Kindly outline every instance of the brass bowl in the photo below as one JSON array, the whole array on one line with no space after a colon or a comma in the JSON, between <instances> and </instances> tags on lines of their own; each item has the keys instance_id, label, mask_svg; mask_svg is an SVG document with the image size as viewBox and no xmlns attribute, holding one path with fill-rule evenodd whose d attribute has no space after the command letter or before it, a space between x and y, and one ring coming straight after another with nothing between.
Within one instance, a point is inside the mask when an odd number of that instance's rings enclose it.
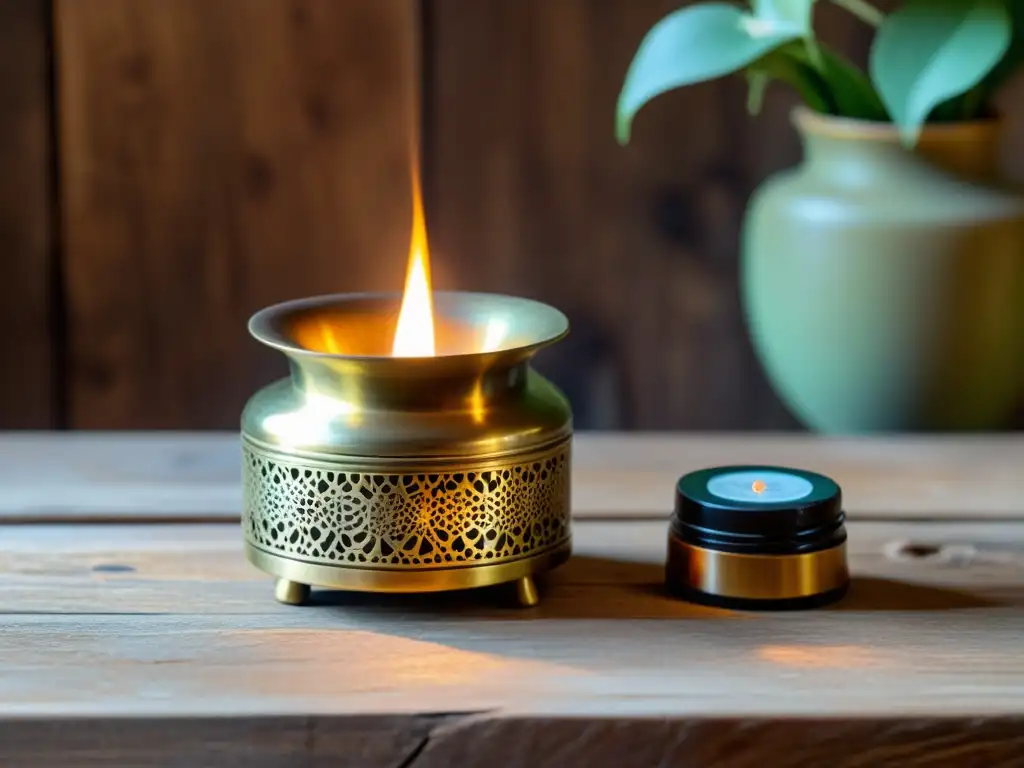
<instances>
[{"instance_id":1,"label":"brass bowl","mask_svg":"<svg viewBox=\"0 0 1024 768\"><path fill-rule=\"evenodd\" d=\"M311 585L348 590L391 592L423 592L460 589L516 581L521 603L532 604L538 600L532 576L566 561L570 552L570 479L572 412L565 396L529 365L535 352L567 335L568 319L554 308L532 300L494 294L434 292L436 357L392 357L391 346L402 294L340 294L303 299L267 307L250 318L249 331L259 341L287 355L292 375L255 393L242 414L243 480L243 527L247 557L255 566L278 578L276 595L283 603L304 603Z\"/></svg>"}]
</instances>

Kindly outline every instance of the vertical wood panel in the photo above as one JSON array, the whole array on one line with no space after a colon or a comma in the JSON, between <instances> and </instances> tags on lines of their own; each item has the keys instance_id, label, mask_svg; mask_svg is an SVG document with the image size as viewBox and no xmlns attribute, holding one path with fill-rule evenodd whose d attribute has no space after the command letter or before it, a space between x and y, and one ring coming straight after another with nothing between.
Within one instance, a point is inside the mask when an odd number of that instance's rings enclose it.
<instances>
[{"instance_id":1,"label":"vertical wood panel","mask_svg":"<svg viewBox=\"0 0 1024 768\"><path fill-rule=\"evenodd\" d=\"M0 93L4 96L0 112L0 329L0 357L4 362L0 376L0 429L23 428L57 427L53 379L56 329L51 322L52 256L52 215L47 4L44 0L3 0L0 4Z\"/></svg>"},{"instance_id":2,"label":"vertical wood panel","mask_svg":"<svg viewBox=\"0 0 1024 768\"><path fill-rule=\"evenodd\" d=\"M409 147L413 129L412 98L417 83L414 0L59 0L57 6L70 341L70 415L73 426L87 428L235 427L244 399L258 386L285 371L283 357L257 347L244 331L248 315L263 305L307 294L400 287L407 253L410 215Z\"/></svg>"},{"instance_id":3,"label":"vertical wood panel","mask_svg":"<svg viewBox=\"0 0 1024 768\"><path fill-rule=\"evenodd\" d=\"M544 364L571 396L582 426L711 429L791 427L795 424L771 391L751 351L739 301L738 272L739 229L749 192L769 173L796 162L800 148L787 116L794 99L773 87L765 115L755 119L746 116L744 84L738 77L676 91L648 105L638 116L631 145L621 149L613 140L614 103L630 59L650 23L679 6L679 0L429 0L432 68L428 133L433 154L430 178L436 259L456 264L460 287L518 292L555 303L568 313L574 329L568 341L549 352ZM826 11L822 21L829 40L862 49L855 22Z\"/></svg>"}]
</instances>

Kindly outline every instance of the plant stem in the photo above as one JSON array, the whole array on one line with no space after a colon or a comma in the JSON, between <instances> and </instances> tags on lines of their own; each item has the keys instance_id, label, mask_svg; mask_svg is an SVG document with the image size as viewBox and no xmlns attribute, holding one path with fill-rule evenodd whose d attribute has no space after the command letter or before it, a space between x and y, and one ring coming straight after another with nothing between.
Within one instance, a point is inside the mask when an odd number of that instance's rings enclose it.
<instances>
[{"instance_id":1,"label":"plant stem","mask_svg":"<svg viewBox=\"0 0 1024 768\"><path fill-rule=\"evenodd\" d=\"M807 36L804 40L809 59L814 68L824 75L824 69L825 65L821 51L817 41L813 36Z\"/></svg>"},{"instance_id":2,"label":"plant stem","mask_svg":"<svg viewBox=\"0 0 1024 768\"><path fill-rule=\"evenodd\" d=\"M870 26L876 27L880 27L884 19L884 14L868 0L831 0L834 4L842 8Z\"/></svg>"}]
</instances>

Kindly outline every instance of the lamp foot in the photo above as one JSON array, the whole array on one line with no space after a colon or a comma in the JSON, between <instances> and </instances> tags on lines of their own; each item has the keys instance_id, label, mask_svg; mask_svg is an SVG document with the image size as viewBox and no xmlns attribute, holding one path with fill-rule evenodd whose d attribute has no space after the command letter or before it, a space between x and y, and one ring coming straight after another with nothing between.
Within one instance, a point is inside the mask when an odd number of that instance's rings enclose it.
<instances>
[{"instance_id":1,"label":"lamp foot","mask_svg":"<svg viewBox=\"0 0 1024 768\"><path fill-rule=\"evenodd\" d=\"M291 605L302 605L306 603L309 597L310 589L308 585L281 578L276 580L275 591L275 598L281 603Z\"/></svg>"},{"instance_id":2,"label":"lamp foot","mask_svg":"<svg viewBox=\"0 0 1024 768\"><path fill-rule=\"evenodd\" d=\"M516 592L518 601L520 606L526 608L536 606L539 602L539 596L534 579L530 576L525 576L516 581Z\"/></svg>"}]
</instances>

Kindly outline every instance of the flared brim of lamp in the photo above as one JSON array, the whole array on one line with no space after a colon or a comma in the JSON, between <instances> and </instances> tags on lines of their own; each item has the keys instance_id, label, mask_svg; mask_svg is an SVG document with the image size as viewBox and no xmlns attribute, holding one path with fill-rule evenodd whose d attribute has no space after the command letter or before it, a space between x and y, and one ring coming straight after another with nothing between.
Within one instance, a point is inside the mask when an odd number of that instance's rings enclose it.
<instances>
[{"instance_id":1,"label":"flared brim of lamp","mask_svg":"<svg viewBox=\"0 0 1024 768\"><path fill-rule=\"evenodd\" d=\"M299 299L269 306L253 315L249 323L249 331L259 342L293 356L307 356L366 361L393 359L392 348L402 301L401 292L332 294ZM438 359L474 358L483 355L520 352L527 355L564 337L570 326L565 315L547 304L526 298L487 293L435 291L432 295L435 343L434 354L423 356Z\"/></svg>"}]
</instances>

